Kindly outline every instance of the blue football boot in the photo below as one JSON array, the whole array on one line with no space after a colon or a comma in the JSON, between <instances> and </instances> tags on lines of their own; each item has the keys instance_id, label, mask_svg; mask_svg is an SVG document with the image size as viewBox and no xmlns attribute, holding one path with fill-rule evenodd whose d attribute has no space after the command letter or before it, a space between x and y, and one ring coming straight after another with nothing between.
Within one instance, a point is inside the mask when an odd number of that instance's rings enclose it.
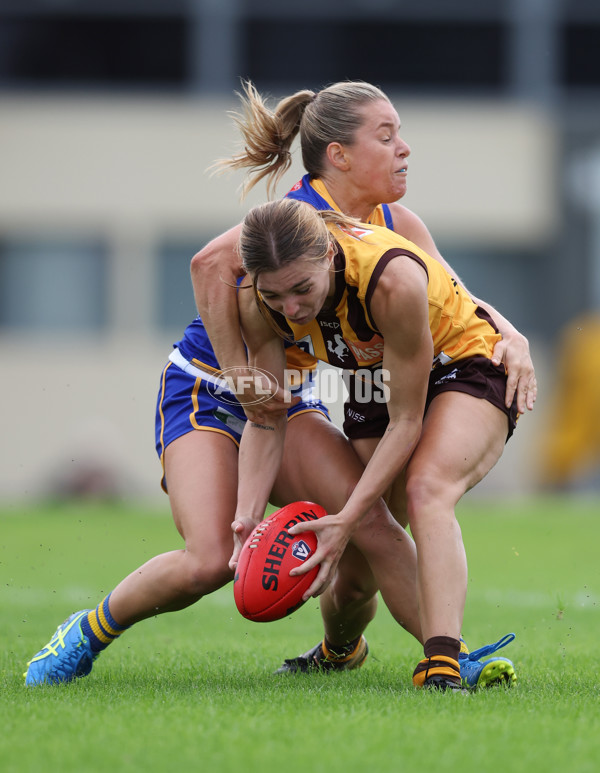
<instances>
[{"instance_id":1,"label":"blue football boot","mask_svg":"<svg viewBox=\"0 0 600 773\"><path fill-rule=\"evenodd\" d=\"M73 614L59 626L48 644L29 661L27 671L24 675L26 685L56 684L70 681L76 678L88 675L92 668L93 662L99 653L94 653L86 636L81 631L81 620L91 610L83 610Z\"/></svg>"},{"instance_id":2,"label":"blue football boot","mask_svg":"<svg viewBox=\"0 0 600 773\"><path fill-rule=\"evenodd\" d=\"M499 684L510 686L517 680L513 662L503 657L493 657L483 661L479 658L487 657L508 644L515 639L515 633L510 633L501 638L498 642L484 646L470 653L461 652L459 655L460 673L463 686L472 690L482 687L487 687Z\"/></svg>"}]
</instances>

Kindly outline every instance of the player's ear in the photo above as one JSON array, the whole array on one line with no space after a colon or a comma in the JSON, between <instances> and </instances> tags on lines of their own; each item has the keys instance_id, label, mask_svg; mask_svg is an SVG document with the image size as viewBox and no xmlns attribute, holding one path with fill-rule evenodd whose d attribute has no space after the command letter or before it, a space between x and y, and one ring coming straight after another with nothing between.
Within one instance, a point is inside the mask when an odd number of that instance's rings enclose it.
<instances>
[{"instance_id":1,"label":"player's ear","mask_svg":"<svg viewBox=\"0 0 600 773\"><path fill-rule=\"evenodd\" d=\"M330 267L334 259L336 251L334 244L334 242L330 240L329 243L326 258L327 262L328 260L328 264Z\"/></svg>"},{"instance_id":2,"label":"player's ear","mask_svg":"<svg viewBox=\"0 0 600 773\"><path fill-rule=\"evenodd\" d=\"M326 151L329 162L336 168L342 171L346 171L349 167L349 162L344 145L337 142L332 142L327 147L327 151Z\"/></svg>"}]
</instances>

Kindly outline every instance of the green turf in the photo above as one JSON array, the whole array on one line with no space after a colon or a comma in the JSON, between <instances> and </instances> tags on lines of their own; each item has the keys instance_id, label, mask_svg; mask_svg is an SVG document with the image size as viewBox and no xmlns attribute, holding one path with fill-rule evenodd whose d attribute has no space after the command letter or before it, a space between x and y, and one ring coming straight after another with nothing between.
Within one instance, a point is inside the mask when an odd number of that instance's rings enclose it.
<instances>
[{"instance_id":1,"label":"green turf","mask_svg":"<svg viewBox=\"0 0 600 773\"><path fill-rule=\"evenodd\" d=\"M116 771L299 772L478 771L596 773L600 765L600 568L600 503L553 500L492 504L468 498L459 511L471 571L464 634L472 648L514 630L518 639L501 653L513 659L520 680L513 690L494 689L467 696L424 693L411 688L411 672L421 655L420 646L394 624L382 604L368 634L372 655L360 672L293 678L271 676L283 657L294 655L317 642L321 631L316 601L312 601L288 619L270 624L250 624L236 613L229 586L182 612L150 619L129 631L100 657L90 677L60 687L24 688L22 677L27 659L46 642L58 623L73 610L95 605L122 576L155 553L180 546L167 509L149 514L121 505L66 505L0 510L0 618L2 622L0 770L5 773L47 770Z\"/></svg>"}]
</instances>

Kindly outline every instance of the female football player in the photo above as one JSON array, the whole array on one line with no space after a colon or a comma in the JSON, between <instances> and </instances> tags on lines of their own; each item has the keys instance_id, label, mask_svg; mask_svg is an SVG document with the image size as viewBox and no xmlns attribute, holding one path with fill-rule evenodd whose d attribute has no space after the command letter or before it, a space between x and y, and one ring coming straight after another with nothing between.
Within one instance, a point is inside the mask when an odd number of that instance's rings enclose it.
<instances>
[{"instance_id":1,"label":"female football player","mask_svg":"<svg viewBox=\"0 0 600 773\"><path fill-rule=\"evenodd\" d=\"M509 407L505 402L507 376L503 366L493 364L492 352L500 337L491 319L432 257L388 228L362 223L332 211L319 212L305 203L286 198L253 208L244 219L239 246L244 269L252 281L255 295L240 293L241 322L250 365L283 380L285 365L285 342L308 342L311 353L319 360L385 384L385 404L373 397L363 405L364 423L374 426L380 438L358 484L341 510L318 521L292 527L290 534L313 529L320 539L317 551L291 574L301 574L320 564L318 576L305 594L305 599L328 586L346 546L373 505L401 475L408 519L417 550L417 597L425 657L414 670L414 685L460 690L460 637L467 586L467 564L460 529L453 510L463 494L477 484L496 463L514 429L518 413L516 397ZM260 410L246 405L247 421L240 450L240 479L234 532L244 532L262 518L284 445L286 417L265 418ZM397 559L393 551L379 555L380 566L369 565L378 578L392 576ZM396 619L401 619L393 591L380 585L382 595ZM235 566L241 545L239 538L230 563Z\"/></svg>"},{"instance_id":2,"label":"female football player","mask_svg":"<svg viewBox=\"0 0 600 773\"><path fill-rule=\"evenodd\" d=\"M293 140L299 134L303 163L307 173L287 195L322 209L334 209L357 217L364 222L384 225L409 239L439 261L456 280L456 274L441 256L427 228L417 215L397 202L406 194L409 148L399 134L400 118L384 92L365 82L336 83L316 93L305 89L281 101L272 112L250 82L244 85L243 109L237 120L242 133L244 150L232 159L220 163L221 168L250 169L245 192L263 178L271 192L290 164ZM240 336L236 296L231 289L242 272L236 246L240 230L238 225L211 242L193 258L191 269L196 301L220 362L224 367L245 365L246 352ZM505 404L510 407L516 394L518 411L532 410L538 390L527 341L505 318L483 301L473 298L479 306L490 314L502 336L495 345L492 358L495 365L504 364L507 374ZM350 634L361 630L352 617L371 619L377 598L365 596L362 608L356 581L351 583L353 604L341 609L351 590L344 585L344 574L340 572L321 600L326 632L324 643L335 643L338 652L345 651L341 644L351 645ZM362 414L351 402L346 408L344 430L364 465L368 462L379 440L382 428L360 421ZM321 643L302 656L286 661L281 670L307 669L329 663ZM407 521L403 485L399 479L384 496L394 515L405 526ZM316 413L293 425L299 443L308 448L321 420ZM286 453L282 464L288 478L301 487L293 456ZM262 408L265 412L281 410L278 391ZM333 632L337 638L328 640L327 631ZM251 389L241 401L253 398ZM355 387L351 374L347 385Z\"/></svg>"}]
</instances>

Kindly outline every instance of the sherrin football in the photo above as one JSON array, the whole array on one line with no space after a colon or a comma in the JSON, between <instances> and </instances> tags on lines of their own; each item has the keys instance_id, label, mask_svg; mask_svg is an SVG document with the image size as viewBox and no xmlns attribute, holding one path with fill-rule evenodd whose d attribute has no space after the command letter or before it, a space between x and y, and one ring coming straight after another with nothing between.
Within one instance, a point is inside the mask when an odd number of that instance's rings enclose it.
<instances>
[{"instance_id":1,"label":"sherrin football","mask_svg":"<svg viewBox=\"0 0 600 773\"><path fill-rule=\"evenodd\" d=\"M302 595L311 585L318 573L318 565L303 575L289 576L290 570L300 565L312 555L317 546L317 536L312 530L296 535L289 534L288 529L296 524L315 520L327 514L324 508L311 502L298 501L281 508L256 526L243 547L239 557L234 580L234 599L239 612L247 619L257 622L268 622L280 619L290 614L303 604Z\"/></svg>"}]
</instances>

